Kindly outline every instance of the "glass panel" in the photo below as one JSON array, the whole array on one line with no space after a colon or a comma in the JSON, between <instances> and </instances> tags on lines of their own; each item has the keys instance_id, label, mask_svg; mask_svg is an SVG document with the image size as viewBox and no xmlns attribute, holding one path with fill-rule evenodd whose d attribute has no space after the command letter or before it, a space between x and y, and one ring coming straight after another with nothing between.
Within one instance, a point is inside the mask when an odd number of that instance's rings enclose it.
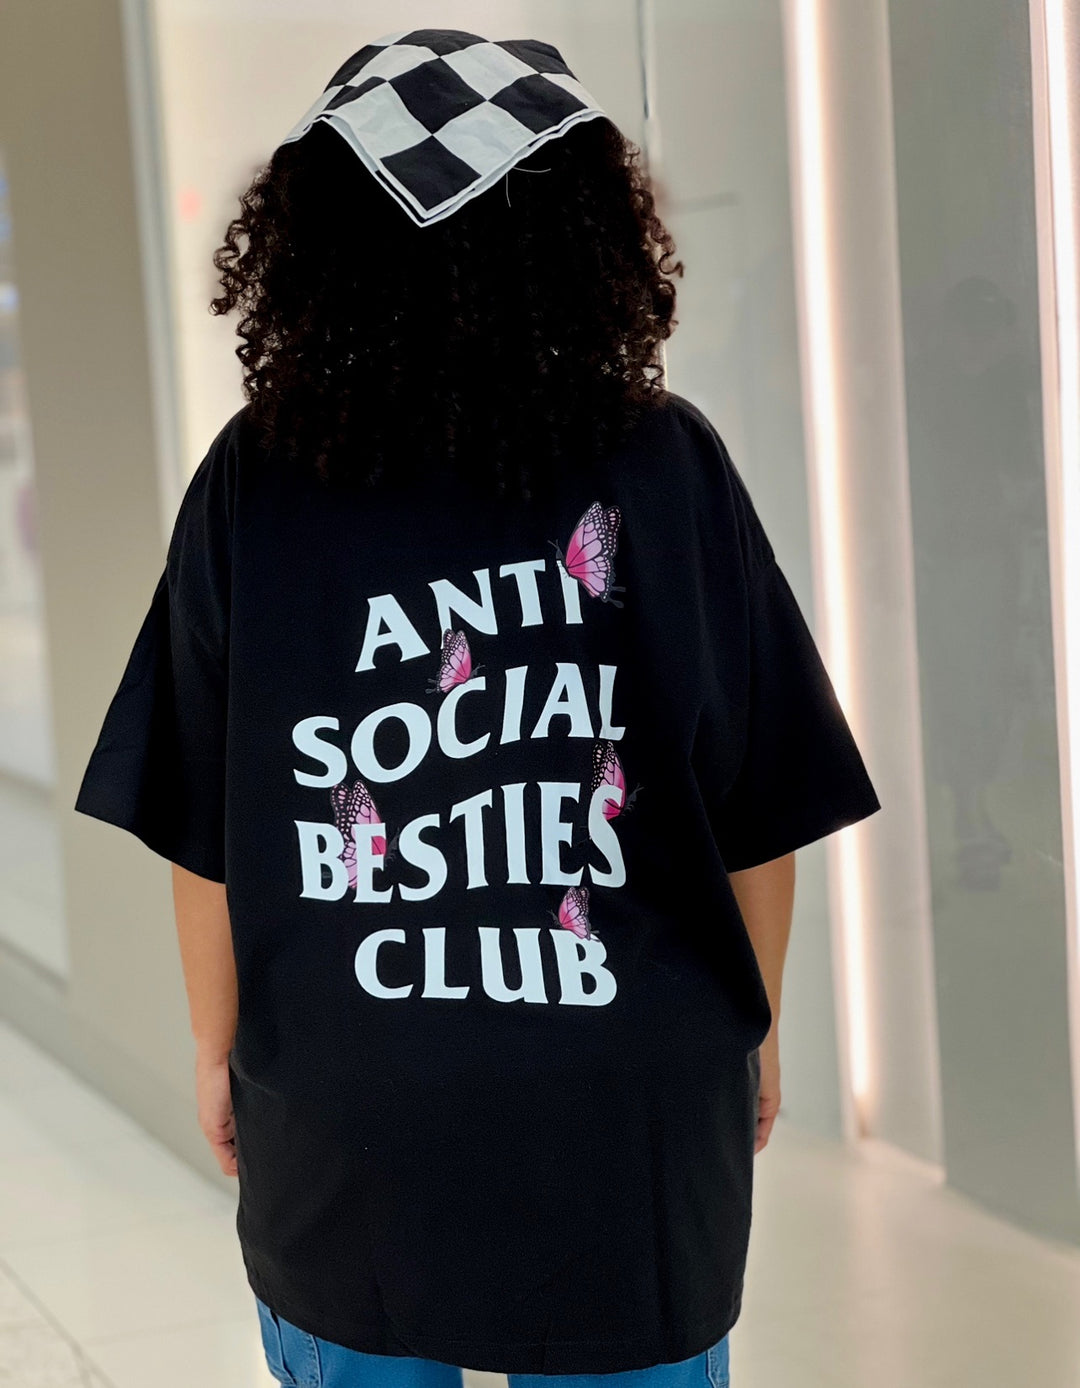
<instances>
[{"instance_id":1,"label":"glass panel","mask_svg":"<svg viewBox=\"0 0 1080 1388\"><path fill-rule=\"evenodd\" d=\"M1073 1223L1076 1191L1068 1067L1065 912L1042 425L1028 8L1000 0L965 0L946 7L927 0L892 0L890 6L911 487L946 1148L949 1176L958 1187L1046 1229Z\"/></svg>"}]
</instances>

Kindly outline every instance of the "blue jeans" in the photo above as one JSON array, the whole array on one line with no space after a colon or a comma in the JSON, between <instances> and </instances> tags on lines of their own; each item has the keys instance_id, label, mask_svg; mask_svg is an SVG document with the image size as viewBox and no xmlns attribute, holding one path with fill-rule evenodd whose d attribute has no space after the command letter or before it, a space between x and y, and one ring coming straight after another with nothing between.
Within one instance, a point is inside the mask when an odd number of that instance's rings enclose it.
<instances>
[{"instance_id":1,"label":"blue jeans","mask_svg":"<svg viewBox=\"0 0 1080 1388\"><path fill-rule=\"evenodd\" d=\"M351 1350L304 1332L271 1311L263 1302L256 1297L264 1350L271 1373L284 1388L462 1388L463 1379L460 1367L421 1358L374 1355ZM726 1336L709 1349L686 1361L611 1374L572 1374L556 1375L508 1374L509 1388L729 1388L728 1340Z\"/></svg>"}]
</instances>

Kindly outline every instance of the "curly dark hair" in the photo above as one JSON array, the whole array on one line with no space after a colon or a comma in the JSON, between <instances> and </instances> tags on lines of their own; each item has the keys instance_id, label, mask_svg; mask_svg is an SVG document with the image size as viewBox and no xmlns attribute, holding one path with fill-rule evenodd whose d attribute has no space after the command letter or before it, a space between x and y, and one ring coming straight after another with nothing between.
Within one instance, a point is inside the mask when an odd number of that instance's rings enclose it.
<instances>
[{"instance_id":1,"label":"curly dark hair","mask_svg":"<svg viewBox=\"0 0 1080 1388\"><path fill-rule=\"evenodd\" d=\"M666 399L659 348L674 329L675 275L683 275L670 234L660 220L640 150L606 117L595 117L549 141L446 219L420 228L371 176L341 137L320 121L302 139L280 146L241 198L241 209L213 258L224 292L210 304L218 315L237 309L246 411L267 448L282 447L324 478L409 480L448 467L501 495L533 496L561 469L601 456L623 437L643 410Z\"/></svg>"}]
</instances>

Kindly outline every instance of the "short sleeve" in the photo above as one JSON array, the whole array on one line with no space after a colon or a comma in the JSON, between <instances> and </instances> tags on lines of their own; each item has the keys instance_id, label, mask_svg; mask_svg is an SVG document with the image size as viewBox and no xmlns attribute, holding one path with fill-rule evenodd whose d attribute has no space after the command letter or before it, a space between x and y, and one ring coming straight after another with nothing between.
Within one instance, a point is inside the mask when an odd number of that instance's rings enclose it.
<instances>
[{"instance_id":1,"label":"short sleeve","mask_svg":"<svg viewBox=\"0 0 1080 1388\"><path fill-rule=\"evenodd\" d=\"M747 607L748 623L745 740L738 772L716 811L714 830L727 870L737 871L768 862L873 814L881 805L817 647L783 571L772 555L755 570L748 584Z\"/></svg>"},{"instance_id":2,"label":"short sleeve","mask_svg":"<svg viewBox=\"0 0 1080 1388\"><path fill-rule=\"evenodd\" d=\"M74 809L129 831L160 856L208 879L225 882L225 809L232 498L235 460L235 417L215 441L188 484L174 523L165 563L83 775Z\"/></svg>"}]
</instances>

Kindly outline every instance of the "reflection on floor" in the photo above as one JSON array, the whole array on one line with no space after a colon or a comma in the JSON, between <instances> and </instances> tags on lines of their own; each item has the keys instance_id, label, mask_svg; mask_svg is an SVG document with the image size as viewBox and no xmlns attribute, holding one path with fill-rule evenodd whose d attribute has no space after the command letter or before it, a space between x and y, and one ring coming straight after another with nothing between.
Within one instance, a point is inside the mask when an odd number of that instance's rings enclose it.
<instances>
[{"instance_id":1,"label":"reflection on floor","mask_svg":"<svg viewBox=\"0 0 1080 1388\"><path fill-rule=\"evenodd\" d=\"M732 1388L1015 1388L1080 1388L1080 1252L1033 1238L981 1212L938 1184L931 1172L873 1145L855 1153L784 1127L758 1161L755 1224L744 1313L732 1336ZM166 1153L141 1130L8 1029L0 1025L0 1388L271 1388L235 1238L233 1200ZM470 1375L475 1384L499 1385L500 1375Z\"/></svg>"}]
</instances>

